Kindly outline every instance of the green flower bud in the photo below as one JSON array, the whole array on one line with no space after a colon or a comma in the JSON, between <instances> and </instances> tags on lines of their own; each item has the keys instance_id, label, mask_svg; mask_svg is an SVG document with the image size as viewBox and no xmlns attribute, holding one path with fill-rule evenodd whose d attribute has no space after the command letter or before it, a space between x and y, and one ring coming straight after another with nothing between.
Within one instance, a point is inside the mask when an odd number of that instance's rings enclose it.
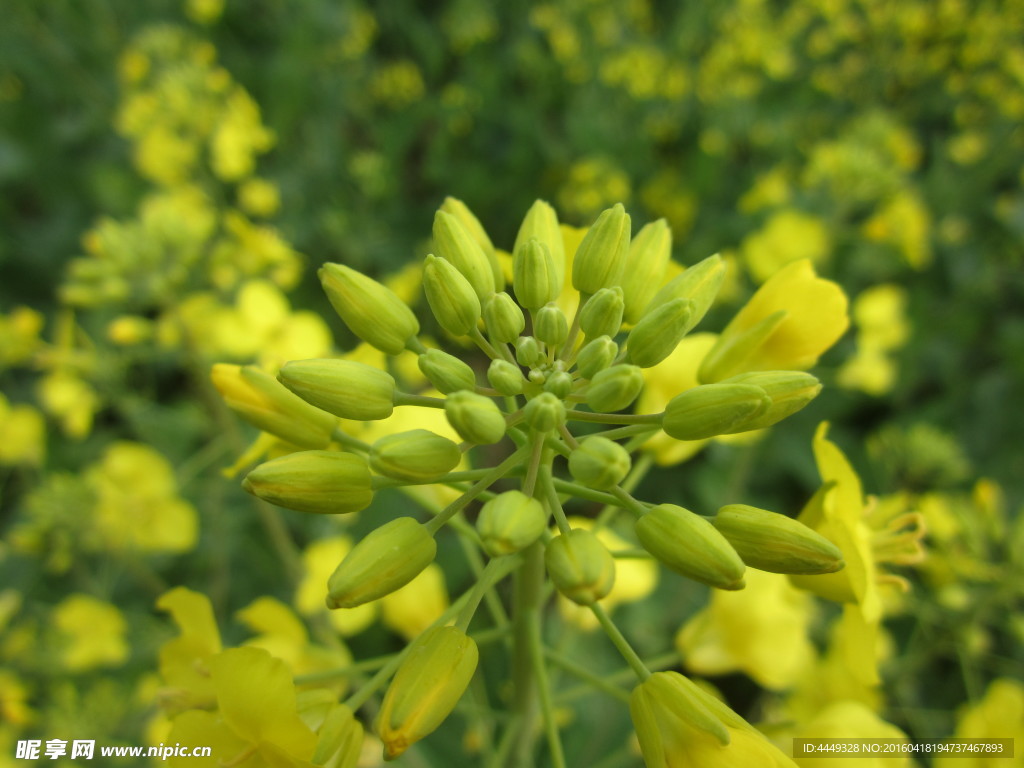
<instances>
[{"instance_id":1,"label":"green flower bud","mask_svg":"<svg viewBox=\"0 0 1024 768\"><path fill-rule=\"evenodd\" d=\"M594 375L586 392L586 403L594 412L607 413L622 410L631 404L639 394L644 384L644 379L641 369L635 365L619 364L600 371Z\"/></svg>"},{"instance_id":2,"label":"green flower bud","mask_svg":"<svg viewBox=\"0 0 1024 768\"><path fill-rule=\"evenodd\" d=\"M494 246L482 224L463 202L450 196L446 198L439 209L454 216L481 248L489 262L494 280L495 290L503 290L505 282L504 274L499 263Z\"/></svg>"},{"instance_id":3,"label":"green flower bud","mask_svg":"<svg viewBox=\"0 0 1024 768\"><path fill-rule=\"evenodd\" d=\"M482 305L495 291L495 281L491 265L483 250L456 218L440 209L435 215L433 230L433 238L437 255L447 260L463 275L473 288Z\"/></svg>"},{"instance_id":4,"label":"green flower bud","mask_svg":"<svg viewBox=\"0 0 1024 768\"><path fill-rule=\"evenodd\" d=\"M401 755L412 745L436 730L452 711L470 683L478 663L478 649L475 642L461 630L453 626L429 628L413 642L386 692L376 722L376 728L384 745L384 758L389 761Z\"/></svg>"},{"instance_id":5,"label":"green flower bud","mask_svg":"<svg viewBox=\"0 0 1024 768\"><path fill-rule=\"evenodd\" d=\"M386 419L392 414L394 403L395 381L387 372L359 362L336 359L312 359L288 362L279 371L277 379L290 390L309 403L342 418L361 421Z\"/></svg>"},{"instance_id":6,"label":"green flower bud","mask_svg":"<svg viewBox=\"0 0 1024 768\"><path fill-rule=\"evenodd\" d=\"M520 365L527 367L531 367L539 365L544 361L544 356L539 343L536 338L529 336L522 336L516 340L515 344L516 352L516 359Z\"/></svg>"},{"instance_id":7,"label":"green flower bud","mask_svg":"<svg viewBox=\"0 0 1024 768\"><path fill-rule=\"evenodd\" d=\"M513 249L513 253L517 252L522 245L533 237L547 247L553 261L556 278L555 296L560 294L565 281L565 255L563 238L556 213L546 201L536 200L527 213L517 235Z\"/></svg>"},{"instance_id":8,"label":"green flower bud","mask_svg":"<svg viewBox=\"0 0 1024 768\"><path fill-rule=\"evenodd\" d=\"M544 391L554 394L558 398L563 399L571 392L573 384L573 378L569 373L562 371L553 371L546 379L543 384Z\"/></svg>"},{"instance_id":9,"label":"green flower bud","mask_svg":"<svg viewBox=\"0 0 1024 768\"><path fill-rule=\"evenodd\" d=\"M555 267L553 258L547 246L535 238L531 238L517 248L513 261L513 286L518 303L528 309L537 309L556 299L560 292L559 277Z\"/></svg>"},{"instance_id":10,"label":"green flower bud","mask_svg":"<svg viewBox=\"0 0 1024 768\"><path fill-rule=\"evenodd\" d=\"M597 373L611 366L618 353L618 346L609 336L601 336L586 343L580 351L577 357L577 368L581 377L585 379L593 379Z\"/></svg>"},{"instance_id":11,"label":"green flower bud","mask_svg":"<svg viewBox=\"0 0 1024 768\"><path fill-rule=\"evenodd\" d=\"M492 444L500 441L505 436L506 424L504 416L494 401L487 397L470 391L461 391L449 395L445 402L445 411L448 421L464 440L479 445Z\"/></svg>"},{"instance_id":12,"label":"green flower bud","mask_svg":"<svg viewBox=\"0 0 1024 768\"><path fill-rule=\"evenodd\" d=\"M522 393L525 381L521 368L514 364L504 360L496 359L490 363L487 374L488 380L493 388L503 395L508 396L514 396Z\"/></svg>"},{"instance_id":13,"label":"green flower bud","mask_svg":"<svg viewBox=\"0 0 1024 768\"><path fill-rule=\"evenodd\" d=\"M537 339L552 347L556 347L564 343L568 336L568 322L562 310L552 303L543 307L536 312L534 332Z\"/></svg>"},{"instance_id":14,"label":"green flower bud","mask_svg":"<svg viewBox=\"0 0 1024 768\"><path fill-rule=\"evenodd\" d=\"M664 504L655 507L635 523L635 530L641 544L648 552L669 568L684 576L721 589L736 590L744 587L743 575L745 569L742 560L729 543L708 520L676 505Z\"/></svg>"},{"instance_id":15,"label":"green flower bud","mask_svg":"<svg viewBox=\"0 0 1024 768\"><path fill-rule=\"evenodd\" d=\"M722 284L727 269L719 254L715 254L686 269L678 276L662 288L654 297L644 311L649 313L674 300L681 298L691 300L694 304L689 326L684 332L688 332L700 322L712 305Z\"/></svg>"},{"instance_id":16,"label":"green flower bud","mask_svg":"<svg viewBox=\"0 0 1024 768\"><path fill-rule=\"evenodd\" d=\"M367 507L373 499L370 472L365 459L353 454L334 451L311 450L287 454L259 465L249 472L242 484L246 491L272 504L298 511L322 514L339 514L359 511Z\"/></svg>"},{"instance_id":17,"label":"green flower bud","mask_svg":"<svg viewBox=\"0 0 1024 768\"><path fill-rule=\"evenodd\" d=\"M369 457L371 467L378 473L389 477L414 483L426 483L437 479L449 472L460 462L461 454L457 445L451 440L424 429L417 429L382 437L373 444Z\"/></svg>"},{"instance_id":18,"label":"green flower bud","mask_svg":"<svg viewBox=\"0 0 1024 768\"><path fill-rule=\"evenodd\" d=\"M539 501L516 490L502 493L485 503L482 508L476 524L485 550L492 558L516 553L530 545L542 535L546 527L548 516Z\"/></svg>"},{"instance_id":19,"label":"green flower bud","mask_svg":"<svg viewBox=\"0 0 1024 768\"><path fill-rule=\"evenodd\" d=\"M214 364L211 373L212 382L228 407L252 425L285 441L304 448L323 448L328 445L338 421L336 417L311 405L291 392L273 377L256 368L225 364Z\"/></svg>"},{"instance_id":20,"label":"green flower bud","mask_svg":"<svg viewBox=\"0 0 1024 768\"><path fill-rule=\"evenodd\" d=\"M786 516L746 505L735 504L723 506L712 522L714 526L730 543L747 565L772 573L812 575L836 572L844 567L843 555L834 544L804 524Z\"/></svg>"},{"instance_id":21,"label":"green flower bud","mask_svg":"<svg viewBox=\"0 0 1024 768\"><path fill-rule=\"evenodd\" d=\"M495 294L488 299L483 308L483 314L486 327L489 334L496 342L503 343L513 342L518 338L525 328L525 318L521 309L507 293L502 292Z\"/></svg>"},{"instance_id":22,"label":"green flower bud","mask_svg":"<svg viewBox=\"0 0 1024 768\"><path fill-rule=\"evenodd\" d=\"M445 394L449 394L462 390L473 390L476 385L476 378L473 369L462 360L452 355L437 349L432 349L419 356L417 362L420 370L436 389Z\"/></svg>"},{"instance_id":23,"label":"green flower bud","mask_svg":"<svg viewBox=\"0 0 1024 768\"><path fill-rule=\"evenodd\" d=\"M425 262L423 280L424 291L431 309L439 324L447 331L456 337L468 335L477 326L481 313L480 301L469 282L454 266L444 259L429 254Z\"/></svg>"},{"instance_id":24,"label":"green flower bud","mask_svg":"<svg viewBox=\"0 0 1024 768\"><path fill-rule=\"evenodd\" d=\"M623 446L607 438L593 436L583 439L577 448L570 454L568 462L569 471L575 480L591 488L605 490L617 485L627 476L631 467L630 455Z\"/></svg>"},{"instance_id":25,"label":"green flower bud","mask_svg":"<svg viewBox=\"0 0 1024 768\"><path fill-rule=\"evenodd\" d=\"M732 766L760 766L780 768L786 763L776 761L772 754L763 754L769 745L766 739L761 753L738 746L744 752L736 757L730 752L732 737L720 714L725 714L726 722L735 727L740 718L725 706L678 672L656 672L635 688L630 698L630 712L645 764L651 768L668 768L679 765L673 758L682 754L720 755Z\"/></svg>"},{"instance_id":26,"label":"green flower bud","mask_svg":"<svg viewBox=\"0 0 1024 768\"><path fill-rule=\"evenodd\" d=\"M527 424L534 429L541 432L546 432L556 428L565 422L566 416L565 406L560 398L548 392L543 392L527 403L524 409L524 417Z\"/></svg>"},{"instance_id":27,"label":"green flower bud","mask_svg":"<svg viewBox=\"0 0 1024 768\"><path fill-rule=\"evenodd\" d=\"M675 299L649 312L632 329L627 340L629 359L635 364L643 368L653 367L669 356L685 335L693 326L692 318L695 310L694 302L689 299Z\"/></svg>"},{"instance_id":28,"label":"green flower bud","mask_svg":"<svg viewBox=\"0 0 1024 768\"><path fill-rule=\"evenodd\" d=\"M411 309L386 286L344 265L327 262L318 272L323 288L334 309L352 332L371 345L387 354L396 355L403 351L408 340L419 332L419 323Z\"/></svg>"},{"instance_id":29,"label":"green flower bud","mask_svg":"<svg viewBox=\"0 0 1024 768\"><path fill-rule=\"evenodd\" d=\"M555 537L547 545L545 552L545 563L549 574L560 593L579 605L591 605L604 597L611 591L615 578L615 564L612 556L596 535L587 530L576 529L567 534Z\"/></svg>"},{"instance_id":30,"label":"green flower bud","mask_svg":"<svg viewBox=\"0 0 1024 768\"><path fill-rule=\"evenodd\" d=\"M671 255L671 231L665 219L660 219L644 226L630 244L629 257L622 281L625 307L624 316L627 322L634 324L641 318L645 309L661 284Z\"/></svg>"},{"instance_id":31,"label":"green flower bud","mask_svg":"<svg viewBox=\"0 0 1024 768\"><path fill-rule=\"evenodd\" d=\"M594 294L602 288L620 284L629 250L631 219L620 202L611 208L604 211L590 228L577 249L572 269L572 284L575 289L586 294Z\"/></svg>"},{"instance_id":32,"label":"green flower bud","mask_svg":"<svg viewBox=\"0 0 1024 768\"><path fill-rule=\"evenodd\" d=\"M587 301L580 313L580 328L586 335L588 339L604 336L614 337L621 327L624 308L623 289L618 286L600 289Z\"/></svg>"},{"instance_id":33,"label":"green flower bud","mask_svg":"<svg viewBox=\"0 0 1024 768\"><path fill-rule=\"evenodd\" d=\"M773 425L803 408L820 393L822 386L818 379L809 373L794 371L747 372L721 382L725 384L737 384L758 387L765 391L770 400L769 406L733 431L739 432L765 428Z\"/></svg>"},{"instance_id":34,"label":"green flower bud","mask_svg":"<svg viewBox=\"0 0 1024 768\"><path fill-rule=\"evenodd\" d=\"M433 561L436 554L436 543L426 528L411 517L400 517L386 523L368 534L352 548L329 578L326 605L331 609L356 607L388 595L409 583Z\"/></svg>"},{"instance_id":35,"label":"green flower bud","mask_svg":"<svg viewBox=\"0 0 1024 768\"><path fill-rule=\"evenodd\" d=\"M701 385L682 392L670 401L666 407L662 427L666 434L678 440L701 440L742 430L746 424L770 407L770 399L765 391L756 385L723 383Z\"/></svg>"},{"instance_id":36,"label":"green flower bud","mask_svg":"<svg viewBox=\"0 0 1024 768\"><path fill-rule=\"evenodd\" d=\"M326 715L319 731L316 749L311 760L314 765L335 768L356 768L362 750L364 735L363 725L354 717L351 709L343 704L334 704Z\"/></svg>"}]
</instances>

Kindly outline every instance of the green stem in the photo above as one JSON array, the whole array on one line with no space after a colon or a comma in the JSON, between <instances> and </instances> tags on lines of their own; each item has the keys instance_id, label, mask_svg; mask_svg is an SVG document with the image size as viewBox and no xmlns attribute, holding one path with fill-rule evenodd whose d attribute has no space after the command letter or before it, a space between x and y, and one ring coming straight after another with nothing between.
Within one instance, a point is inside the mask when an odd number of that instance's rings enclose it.
<instances>
[{"instance_id":1,"label":"green stem","mask_svg":"<svg viewBox=\"0 0 1024 768\"><path fill-rule=\"evenodd\" d=\"M472 486L461 496L450 504L435 517L425 524L428 531L431 535L435 534L444 524L490 486L510 471L522 461L524 452L521 448L511 455L501 463L492 469Z\"/></svg>"},{"instance_id":2,"label":"green stem","mask_svg":"<svg viewBox=\"0 0 1024 768\"><path fill-rule=\"evenodd\" d=\"M550 466L545 466L541 472L541 478L542 490L544 498L547 503L550 513L554 518L561 534L568 535L571 530L566 517L553 482L553 475Z\"/></svg>"},{"instance_id":3,"label":"green stem","mask_svg":"<svg viewBox=\"0 0 1024 768\"><path fill-rule=\"evenodd\" d=\"M565 424L561 424L558 428L561 436L567 445L572 451L580 447L578 442Z\"/></svg>"},{"instance_id":4,"label":"green stem","mask_svg":"<svg viewBox=\"0 0 1024 768\"><path fill-rule=\"evenodd\" d=\"M594 436L604 437L608 439L616 440L621 438L638 436L643 435L652 435L658 431L658 427L645 424L636 424L616 428L600 432L594 433Z\"/></svg>"},{"instance_id":5,"label":"green stem","mask_svg":"<svg viewBox=\"0 0 1024 768\"><path fill-rule=\"evenodd\" d=\"M541 601L545 577L543 544L536 542L523 551L524 563L516 573L514 593L513 630L513 653L512 666L514 689L514 713L519 724L516 745L510 757L509 765L521 768L529 768L533 765L534 727L538 708L537 683L533 670L533 636L540 633Z\"/></svg>"},{"instance_id":6,"label":"green stem","mask_svg":"<svg viewBox=\"0 0 1024 768\"><path fill-rule=\"evenodd\" d=\"M343 446L362 453L366 453L370 451L370 445L344 432L340 427L336 427L332 433L332 440L339 443Z\"/></svg>"},{"instance_id":7,"label":"green stem","mask_svg":"<svg viewBox=\"0 0 1024 768\"><path fill-rule=\"evenodd\" d=\"M588 294L581 294L579 303L577 305L567 338L559 354L560 358L567 361L568 365L571 365L575 358L574 354L570 360L569 355L575 345L580 329L580 319L583 308L591 296Z\"/></svg>"},{"instance_id":8,"label":"green stem","mask_svg":"<svg viewBox=\"0 0 1024 768\"><path fill-rule=\"evenodd\" d=\"M652 675L650 671L636 653L600 604L596 603L590 606L591 610L612 642L642 683Z\"/></svg>"},{"instance_id":9,"label":"green stem","mask_svg":"<svg viewBox=\"0 0 1024 768\"><path fill-rule=\"evenodd\" d=\"M526 476L522 486L522 492L528 496L533 496L535 489L544 448L545 440L534 432L530 435L531 453Z\"/></svg>"},{"instance_id":10,"label":"green stem","mask_svg":"<svg viewBox=\"0 0 1024 768\"><path fill-rule=\"evenodd\" d=\"M531 619L530 648L531 663L533 668L535 683L539 694L542 714L552 762L553 768L566 768L565 758L557 723L555 717L555 712L545 660L545 655L541 634L539 613Z\"/></svg>"},{"instance_id":11,"label":"green stem","mask_svg":"<svg viewBox=\"0 0 1024 768\"><path fill-rule=\"evenodd\" d=\"M477 609L485 594L495 586L501 579L520 566L522 559L519 555L508 558L495 558L490 561L470 591L468 599L458 616L455 626L468 634L469 625Z\"/></svg>"},{"instance_id":12,"label":"green stem","mask_svg":"<svg viewBox=\"0 0 1024 768\"><path fill-rule=\"evenodd\" d=\"M628 703L630 697L629 693L586 668L552 649L545 649L545 656L553 663L567 672L587 683L591 686Z\"/></svg>"},{"instance_id":13,"label":"green stem","mask_svg":"<svg viewBox=\"0 0 1024 768\"><path fill-rule=\"evenodd\" d=\"M380 476L374 476L372 486L375 490L383 488L424 485L439 483L445 484L479 480L490 472L491 468L481 468L481 469L452 472L440 478L424 480L404 480Z\"/></svg>"},{"instance_id":14,"label":"green stem","mask_svg":"<svg viewBox=\"0 0 1024 768\"><path fill-rule=\"evenodd\" d=\"M405 345L407 349L419 355L426 353L428 351L424 344L416 336L412 336L407 340Z\"/></svg>"},{"instance_id":15,"label":"green stem","mask_svg":"<svg viewBox=\"0 0 1024 768\"><path fill-rule=\"evenodd\" d=\"M566 412L567 420L572 420L596 423L629 425L648 424L660 426L663 414L623 414L595 413L587 411L581 411L573 409Z\"/></svg>"},{"instance_id":16,"label":"green stem","mask_svg":"<svg viewBox=\"0 0 1024 768\"><path fill-rule=\"evenodd\" d=\"M652 559L652 555L644 549L638 548L634 549L626 549L610 551L613 557L617 559Z\"/></svg>"},{"instance_id":17,"label":"green stem","mask_svg":"<svg viewBox=\"0 0 1024 768\"><path fill-rule=\"evenodd\" d=\"M662 670L678 666L680 660L677 652L668 652L645 662L645 666L651 670ZM632 668L628 667L606 675L601 680L607 685L627 684L636 679L636 674ZM558 698L559 702L566 703L590 695L592 689L591 685L581 685L561 692Z\"/></svg>"},{"instance_id":18,"label":"green stem","mask_svg":"<svg viewBox=\"0 0 1024 768\"><path fill-rule=\"evenodd\" d=\"M407 393L396 390L394 394L394 405L398 406L409 405L424 407L428 407L440 409L444 409L446 400L443 398L437 398L429 396Z\"/></svg>"},{"instance_id":19,"label":"green stem","mask_svg":"<svg viewBox=\"0 0 1024 768\"><path fill-rule=\"evenodd\" d=\"M648 509L640 502L632 496L620 486L615 486L610 489L611 494L621 503L619 505L626 509L639 519L647 513Z\"/></svg>"},{"instance_id":20,"label":"green stem","mask_svg":"<svg viewBox=\"0 0 1024 768\"><path fill-rule=\"evenodd\" d=\"M608 493L591 489L581 484L557 478L553 478L553 483L556 489L560 494L573 496L602 504L620 505L616 497Z\"/></svg>"},{"instance_id":21,"label":"green stem","mask_svg":"<svg viewBox=\"0 0 1024 768\"><path fill-rule=\"evenodd\" d=\"M492 359L496 359L503 356L485 339L479 329L479 328L474 327L470 334L471 339L476 343L479 348Z\"/></svg>"}]
</instances>

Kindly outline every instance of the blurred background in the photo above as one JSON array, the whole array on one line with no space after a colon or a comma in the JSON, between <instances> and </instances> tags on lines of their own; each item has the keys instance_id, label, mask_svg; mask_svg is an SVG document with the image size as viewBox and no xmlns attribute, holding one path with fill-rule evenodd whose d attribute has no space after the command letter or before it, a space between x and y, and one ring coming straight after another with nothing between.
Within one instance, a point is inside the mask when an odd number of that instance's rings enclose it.
<instances>
[{"instance_id":1,"label":"blurred background","mask_svg":"<svg viewBox=\"0 0 1024 768\"><path fill-rule=\"evenodd\" d=\"M815 370L827 387L811 408L751 446L713 445L686 461L652 468L643 496L713 508L725 493L793 516L819 485L810 446L816 424L825 420L870 493L925 515L929 558L899 573L913 587L890 604L883 693L874 708L888 721L918 738L953 735L963 708L981 702L994 679L1022 679L1024 462L1024 3L1019 0L832 0L693 2L625 0L387 2L234 0L4 0L0 40L0 747L2 766L15 739L83 729L132 744L151 726L156 648L174 632L152 603L166 588L184 583L209 595L228 639L246 636L231 612L267 594L288 602L310 566L308 546L340 529L255 508L223 469L245 469L252 432L228 415L208 382L212 362L254 363L272 370L288 359L324 355L356 344L323 298L314 270L324 261L342 262L389 280L427 253L432 214L449 194L468 204L499 248L510 249L523 214L537 197L551 201L563 222L584 227L613 202L624 202L636 225L665 217L674 233L673 257L684 266L720 252L730 265L726 287L705 327L718 328L781 265L809 257L820 274L841 284L851 299L851 329ZM622 608L644 651L664 652L679 627L707 602L707 592L663 582L651 600ZM771 715L763 681L737 671L714 681L751 719ZM348 633L355 656L399 642L403 630L386 622ZM588 713L624 739L629 726L623 710L604 702ZM416 300L416 276L406 272L408 297ZM289 528L290 546L272 532ZM89 640L84 626L105 627Z\"/></svg>"}]
</instances>

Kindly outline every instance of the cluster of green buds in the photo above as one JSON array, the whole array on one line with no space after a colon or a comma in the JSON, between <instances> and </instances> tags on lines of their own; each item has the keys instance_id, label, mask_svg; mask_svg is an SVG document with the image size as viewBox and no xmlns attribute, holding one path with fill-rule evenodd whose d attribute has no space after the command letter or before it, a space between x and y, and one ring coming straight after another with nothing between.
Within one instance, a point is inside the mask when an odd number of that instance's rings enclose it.
<instances>
[{"instance_id":1,"label":"cluster of green buds","mask_svg":"<svg viewBox=\"0 0 1024 768\"><path fill-rule=\"evenodd\" d=\"M479 653L468 628L481 599L499 580L512 575L516 699L523 712L554 722L541 642L545 584L592 612L648 691L651 674L600 604L615 583L617 554L608 550L594 531L571 527L564 506L573 502L630 514L637 547L676 573L719 589L743 589L745 567L790 574L824 574L843 567L842 555L830 541L787 516L744 505L728 505L709 516L675 505L646 502L631 494L632 454L657 433L686 441L764 429L805 407L822 388L814 376L798 370L765 370L749 366L781 321L780 312L741 332L723 334L705 360L698 385L679 393L660 413L631 412L645 384L645 371L666 359L712 307L726 268L714 254L666 281L672 237L664 220L645 225L633 238L630 217L620 203L601 213L572 251L552 207L538 200L525 215L510 255L497 251L477 218L459 201L449 198L435 215L432 252L423 264L423 289L433 317L443 333L477 347L490 360L428 348L415 312L388 287L342 264L325 264L318 274L332 306L353 333L388 356L415 355L422 374L444 397L403 392L390 372L341 358L305 360L285 364L276 379L248 369L221 367L215 377L230 405L256 425L302 448L254 468L243 482L248 491L277 505L305 512L336 514L364 510L380 488L438 483L462 493L425 522L408 515L386 521L355 545L329 579L329 608L351 609L393 592L414 579L435 558L437 533L448 524L489 559L473 587L455 603L454 625L432 627L405 651L376 723L389 760L435 729L452 710L473 676ZM656 696L637 693L634 717L650 768L666 766L653 724L691 712L693 728L707 727L725 745L724 716L711 717L693 695L677 696L667 715L654 712L675 688L668 686ZM422 428L400 432L366 445L344 428L345 421L383 420L400 406L442 409L461 444ZM508 742L531 745L536 723L513 719L520 736ZM547 730L554 764L564 765L556 727ZM472 467L483 456L500 458L489 467Z\"/></svg>"}]
</instances>

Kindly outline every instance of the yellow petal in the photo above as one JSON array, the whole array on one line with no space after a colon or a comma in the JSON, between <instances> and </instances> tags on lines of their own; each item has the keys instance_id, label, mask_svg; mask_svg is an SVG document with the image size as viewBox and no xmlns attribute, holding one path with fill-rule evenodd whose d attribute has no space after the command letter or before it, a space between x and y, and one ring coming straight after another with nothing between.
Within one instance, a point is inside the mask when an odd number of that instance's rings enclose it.
<instances>
[{"instance_id":1,"label":"yellow petal","mask_svg":"<svg viewBox=\"0 0 1024 768\"><path fill-rule=\"evenodd\" d=\"M285 664L262 649L252 648L232 648L216 656L209 662L221 716L235 734L250 744L265 742L275 745L296 758L307 760L312 756L315 746L315 736L298 716L295 689L290 671Z\"/></svg>"}]
</instances>

